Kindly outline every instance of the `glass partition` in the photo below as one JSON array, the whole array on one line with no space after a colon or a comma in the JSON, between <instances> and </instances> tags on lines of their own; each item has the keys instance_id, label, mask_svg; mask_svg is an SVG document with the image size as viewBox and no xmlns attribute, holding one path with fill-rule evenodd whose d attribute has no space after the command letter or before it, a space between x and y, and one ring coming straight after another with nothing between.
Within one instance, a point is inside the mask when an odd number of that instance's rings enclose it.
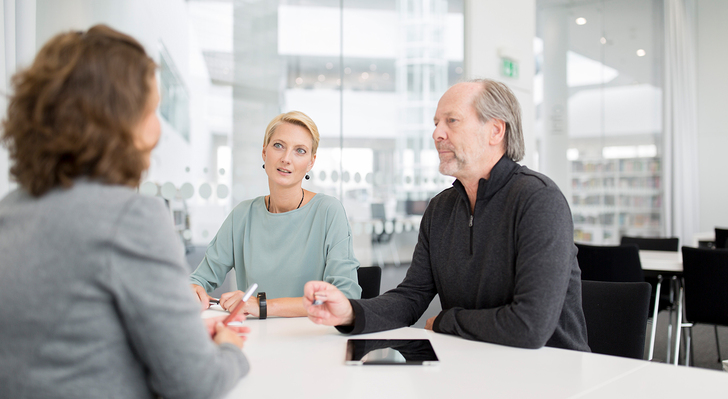
<instances>
[{"instance_id":1,"label":"glass partition","mask_svg":"<svg viewBox=\"0 0 728 399\"><path fill-rule=\"evenodd\" d=\"M538 60L536 82L538 88L536 102L540 141L559 140L559 134L568 133L560 154L566 158L569 180L564 190L570 202L574 219L576 241L598 244L618 244L622 235L656 237L663 235L662 140L662 2L654 0L611 0L570 3L542 0L538 7L539 34L535 46ZM555 124L562 124L560 132L556 132Z\"/></svg>"},{"instance_id":2,"label":"glass partition","mask_svg":"<svg viewBox=\"0 0 728 399\"><path fill-rule=\"evenodd\" d=\"M267 193L267 181L260 167L263 133L268 121L281 112L299 110L311 116L319 127L321 141L311 179L303 184L305 188L340 198L345 207L355 236L355 251L362 264L396 264L408 262L412 254L422 212L427 200L453 181L438 174L439 161L431 137L434 112L439 96L462 75L462 5L460 1L431 0L367 1L281 1L275 2L235 2L233 108L232 157L234 202Z\"/></svg>"}]
</instances>

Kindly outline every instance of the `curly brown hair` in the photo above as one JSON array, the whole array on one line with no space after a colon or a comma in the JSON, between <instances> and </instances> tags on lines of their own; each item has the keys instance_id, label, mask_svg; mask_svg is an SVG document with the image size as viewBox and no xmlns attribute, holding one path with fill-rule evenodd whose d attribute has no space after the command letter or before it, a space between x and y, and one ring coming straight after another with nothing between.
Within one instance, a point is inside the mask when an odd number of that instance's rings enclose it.
<instances>
[{"instance_id":1,"label":"curly brown hair","mask_svg":"<svg viewBox=\"0 0 728 399\"><path fill-rule=\"evenodd\" d=\"M148 107L156 65L138 41L105 25L97 25L84 32L71 32L59 34L47 42L39 52L31 66L15 75L11 81L15 92L10 98L7 115L3 123L4 131L1 140L9 150L12 166L9 172L21 186L34 196L40 196L56 186L71 187L75 178L85 177L105 183L137 186L147 165L141 152L135 147L134 129L141 121Z\"/></svg>"}]
</instances>

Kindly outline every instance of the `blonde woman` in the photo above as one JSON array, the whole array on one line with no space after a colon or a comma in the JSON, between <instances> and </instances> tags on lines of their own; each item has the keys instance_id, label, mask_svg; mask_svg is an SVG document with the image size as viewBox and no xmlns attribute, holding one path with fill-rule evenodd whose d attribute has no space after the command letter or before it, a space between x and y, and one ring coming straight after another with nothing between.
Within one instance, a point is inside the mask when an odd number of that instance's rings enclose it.
<instances>
[{"instance_id":1,"label":"blonde woman","mask_svg":"<svg viewBox=\"0 0 728 399\"><path fill-rule=\"evenodd\" d=\"M314 165L319 139L318 129L312 119L301 112L293 111L276 116L269 124L265 133L262 153L270 194L242 202L233 209L206 250L205 257L191 277L192 288L205 309L212 298L208 293L217 288L231 269L235 268L237 287L242 288L257 282L259 294L244 305L244 313L262 318L270 316L289 317L307 316L302 301L304 283L322 279L338 287L348 298L359 299L362 292L357 279L358 262L354 256L352 235L343 206L335 198L303 189L302 182ZM230 310L239 302L244 293L240 290L222 294L218 302L223 309Z\"/></svg>"}]
</instances>

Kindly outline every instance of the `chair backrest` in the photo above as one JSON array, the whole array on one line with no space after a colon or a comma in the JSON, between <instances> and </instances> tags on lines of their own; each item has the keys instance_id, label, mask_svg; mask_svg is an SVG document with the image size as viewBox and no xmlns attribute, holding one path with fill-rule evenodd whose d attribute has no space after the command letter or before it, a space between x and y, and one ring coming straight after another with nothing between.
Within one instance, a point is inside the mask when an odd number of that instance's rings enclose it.
<instances>
[{"instance_id":1,"label":"chair backrest","mask_svg":"<svg viewBox=\"0 0 728 399\"><path fill-rule=\"evenodd\" d=\"M651 294L651 288L649 284L644 282L633 283L627 282L582 281L582 305L587 327L588 343L592 351L596 353L640 359L644 359L644 350L649 303Z\"/></svg>"},{"instance_id":2,"label":"chair backrest","mask_svg":"<svg viewBox=\"0 0 728 399\"><path fill-rule=\"evenodd\" d=\"M594 246L577 243L578 252L577 257L580 268L582 272L582 280L621 282L644 282L644 275L641 266L638 247L633 244L621 246Z\"/></svg>"},{"instance_id":3,"label":"chair backrest","mask_svg":"<svg viewBox=\"0 0 728 399\"><path fill-rule=\"evenodd\" d=\"M683 266L685 312L687 321L695 323L702 323L728 326L728 250L695 248L682 246Z\"/></svg>"},{"instance_id":4,"label":"chair backrest","mask_svg":"<svg viewBox=\"0 0 728 399\"><path fill-rule=\"evenodd\" d=\"M362 289L362 294L361 298L364 299L372 298L378 296L380 292L381 277L382 269L378 266L372 266L368 267L360 267L357 271L359 284Z\"/></svg>"},{"instance_id":5,"label":"chair backrest","mask_svg":"<svg viewBox=\"0 0 728 399\"><path fill-rule=\"evenodd\" d=\"M728 244L728 229L718 228L716 226L715 231L715 248L719 249L723 249L727 248Z\"/></svg>"},{"instance_id":6,"label":"chair backrest","mask_svg":"<svg viewBox=\"0 0 728 399\"><path fill-rule=\"evenodd\" d=\"M383 203L373 203L370 205L371 211L371 219L375 219L386 220L386 214L385 207Z\"/></svg>"},{"instance_id":7,"label":"chair backrest","mask_svg":"<svg viewBox=\"0 0 728 399\"><path fill-rule=\"evenodd\" d=\"M634 244L641 250L666 251L677 252L679 248L679 238L674 237L670 238L648 238L640 237L622 236L620 243L621 245Z\"/></svg>"}]
</instances>

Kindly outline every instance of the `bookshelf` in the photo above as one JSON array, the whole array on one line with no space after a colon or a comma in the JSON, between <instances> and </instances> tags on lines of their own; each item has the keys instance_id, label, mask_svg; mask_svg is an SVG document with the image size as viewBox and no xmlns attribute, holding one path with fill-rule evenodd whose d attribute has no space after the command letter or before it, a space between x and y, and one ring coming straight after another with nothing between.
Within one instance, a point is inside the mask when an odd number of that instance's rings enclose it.
<instances>
[{"instance_id":1,"label":"bookshelf","mask_svg":"<svg viewBox=\"0 0 728 399\"><path fill-rule=\"evenodd\" d=\"M571 203L574 222L574 233L575 241L597 245L618 245L621 235L656 237L661 234L662 224L662 207L663 195L660 157L646 158L579 160L571 161L571 178L572 188Z\"/></svg>"}]
</instances>

